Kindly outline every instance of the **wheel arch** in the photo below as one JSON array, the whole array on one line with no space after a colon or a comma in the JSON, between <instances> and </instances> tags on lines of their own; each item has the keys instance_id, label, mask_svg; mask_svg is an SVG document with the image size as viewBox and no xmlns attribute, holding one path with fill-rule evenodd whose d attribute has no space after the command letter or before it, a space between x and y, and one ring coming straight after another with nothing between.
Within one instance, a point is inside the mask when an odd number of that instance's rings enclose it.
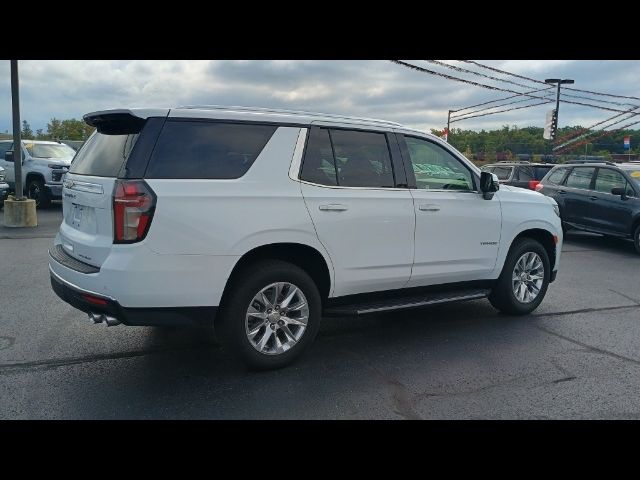
<instances>
[{"instance_id":1,"label":"wheel arch","mask_svg":"<svg viewBox=\"0 0 640 480\"><path fill-rule=\"evenodd\" d=\"M509 248L509 252L519 238L530 238L535 240L542 244L548 256L552 271L556 263L556 244L554 240L554 235L548 230L541 228L529 228L518 233L514 238Z\"/></svg>"},{"instance_id":2,"label":"wheel arch","mask_svg":"<svg viewBox=\"0 0 640 480\"><path fill-rule=\"evenodd\" d=\"M332 269L329 262L321 252L316 248L306 244L290 242L281 242L257 246L243 254L232 268L221 297L221 306L227 293L227 289L233 278L237 273L252 263L262 260L272 259L285 261L301 268L307 272L317 285L323 301L330 296L333 283Z\"/></svg>"}]
</instances>

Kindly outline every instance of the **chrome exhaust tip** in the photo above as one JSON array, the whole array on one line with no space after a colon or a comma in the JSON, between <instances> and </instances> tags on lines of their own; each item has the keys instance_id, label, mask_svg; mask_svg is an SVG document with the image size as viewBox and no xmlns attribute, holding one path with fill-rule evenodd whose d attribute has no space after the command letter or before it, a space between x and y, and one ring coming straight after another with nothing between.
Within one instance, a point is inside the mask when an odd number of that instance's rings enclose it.
<instances>
[{"instance_id":1,"label":"chrome exhaust tip","mask_svg":"<svg viewBox=\"0 0 640 480\"><path fill-rule=\"evenodd\" d=\"M121 324L121 322L117 319L115 317L107 316L109 315L104 315L104 322L108 327L111 326L115 326Z\"/></svg>"},{"instance_id":2,"label":"chrome exhaust tip","mask_svg":"<svg viewBox=\"0 0 640 480\"><path fill-rule=\"evenodd\" d=\"M91 312L88 315L89 320L94 324L102 323L105 320L105 316L101 314L98 314Z\"/></svg>"}]
</instances>

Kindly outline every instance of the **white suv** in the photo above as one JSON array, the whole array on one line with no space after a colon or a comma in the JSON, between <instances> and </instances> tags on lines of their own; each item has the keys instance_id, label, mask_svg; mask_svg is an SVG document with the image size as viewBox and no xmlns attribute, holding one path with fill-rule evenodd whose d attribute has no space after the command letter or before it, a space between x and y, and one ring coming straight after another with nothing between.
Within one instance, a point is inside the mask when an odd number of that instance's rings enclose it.
<instances>
[{"instance_id":1,"label":"white suv","mask_svg":"<svg viewBox=\"0 0 640 480\"><path fill-rule=\"evenodd\" d=\"M433 136L391 122L312 113L231 107L183 107L174 109L109 110L85 115L85 121L98 129L78 153L64 181L63 200L64 219L49 255L52 287L62 299L86 313L96 323L135 325L214 324L225 342L252 368L275 368L289 363L313 342L322 316L362 315L486 297L498 309L509 314L528 314L540 304L558 269L563 233L555 201L538 193L508 186L499 187L495 175L481 171L450 145Z\"/></svg>"}]
</instances>

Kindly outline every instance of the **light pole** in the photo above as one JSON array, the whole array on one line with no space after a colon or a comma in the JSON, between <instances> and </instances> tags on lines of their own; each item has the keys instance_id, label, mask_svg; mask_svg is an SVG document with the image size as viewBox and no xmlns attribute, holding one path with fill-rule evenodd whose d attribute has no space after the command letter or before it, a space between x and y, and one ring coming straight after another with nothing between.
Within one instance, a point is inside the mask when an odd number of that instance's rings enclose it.
<instances>
[{"instance_id":1,"label":"light pole","mask_svg":"<svg viewBox=\"0 0 640 480\"><path fill-rule=\"evenodd\" d=\"M545 83L550 84L557 84L557 93L555 115L555 124L552 129L552 134L551 138L554 139L556 134L557 127L558 121L559 105L560 99L560 89L562 84L573 84L575 80L569 79L555 79L545 79Z\"/></svg>"}]
</instances>

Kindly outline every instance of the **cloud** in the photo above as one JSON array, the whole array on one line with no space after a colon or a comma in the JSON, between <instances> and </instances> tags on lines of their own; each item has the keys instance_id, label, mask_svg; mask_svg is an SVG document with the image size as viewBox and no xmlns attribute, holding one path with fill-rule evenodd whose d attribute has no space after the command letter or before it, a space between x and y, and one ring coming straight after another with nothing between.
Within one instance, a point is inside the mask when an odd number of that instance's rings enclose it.
<instances>
[{"instance_id":1,"label":"cloud","mask_svg":"<svg viewBox=\"0 0 640 480\"><path fill-rule=\"evenodd\" d=\"M33 129L44 128L51 118L79 118L88 111L135 106L174 106L192 104L242 105L307 110L387 119L425 130L444 127L448 110L496 99L510 94L489 90L414 71L387 61L311 61L307 60L247 61L91 61L20 61L21 118L29 121ZM479 62L536 79L552 77L574 78L576 88L634 96L640 72L640 61L503 60ZM505 125L542 126L548 105L471 119L452 125L466 129L491 129ZM589 125L616 113L580 106L561 104L560 125ZM11 105L9 61L0 61L0 133L11 129ZM472 80L521 91L520 87L450 70L414 59L412 63ZM495 76L502 76L469 64L463 67ZM631 108L622 105L611 108Z\"/></svg>"}]
</instances>

